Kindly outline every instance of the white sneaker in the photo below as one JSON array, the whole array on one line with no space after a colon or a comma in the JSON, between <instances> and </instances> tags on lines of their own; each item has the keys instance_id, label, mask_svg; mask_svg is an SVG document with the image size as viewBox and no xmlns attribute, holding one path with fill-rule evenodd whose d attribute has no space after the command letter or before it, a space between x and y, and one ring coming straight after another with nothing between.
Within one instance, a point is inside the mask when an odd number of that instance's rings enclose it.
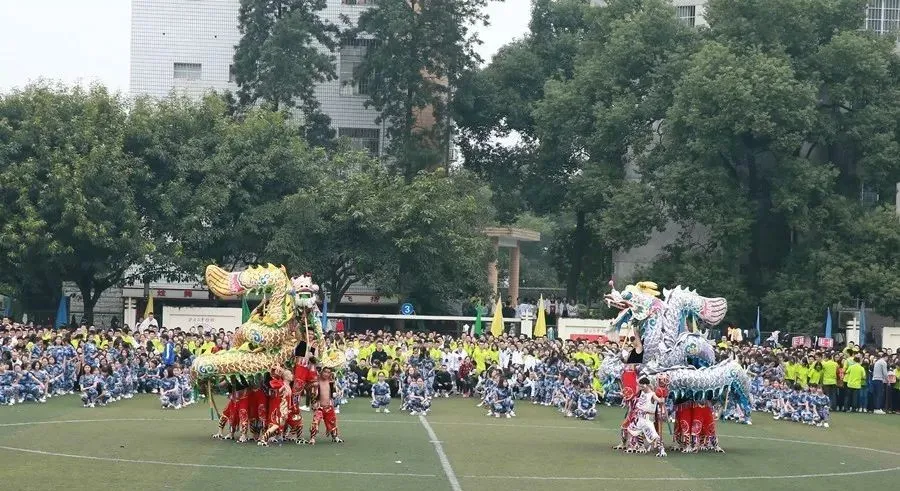
<instances>
[{"instance_id":1,"label":"white sneaker","mask_svg":"<svg viewBox=\"0 0 900 491\"><path fill-rule=\"evenodd\" d=\"M516 417L516 415L514 411L510 411L510 413L509 413L511 417Z\"/></svg>"},{"instance_id":2,"label":"white sneaker","mask_svg":"<svg viewBox=\"0 0 900 491\"><path fill-rule=\"evenodd\" d=\"M408 413L412 416L415 416L419 414L415 411L410 411L410 413Z\"/></svg>"},{"instance_id":3,"label":"white sneaker","mask_svg":"<svg viewBox=\"0 0 900 491\"><path fill-rule=\"evenodd\" d=\"M40 403L45 403L47 402L46 398L42 398L37 401Z\"/></svg>"},{"instance_id":4,"label":"white sneaker","mask_svg":"<svg viewBox=\"0 0 900 491\"><path fill-rule=\"evenodd\" d=\"M309 407L304 405L304 406L301 407L300 410L306 412L310 411L310 409Z\"/></svg>"},{"instance_id":5,"label":"white sneaker","mask_svg":"<svg viewBox=\"0 0 900 491\"><path fill-rule=\"evenodd\" d=\"M498 413L494 414L495 418L499 418L502 416Z\"/></svg>"},{"instance_id":6,"label":"white sneaker","mask_svg":"<svg viewBox=\"0 0 900 491\"><path fill-rule=\"evenodd\" d=\"M829 424L830 423L826 422L822 425L826 428L829 428Z\"/></svg>"},{"instance_id":7,"label":"white sneaker","mask_svg":"<svg viewBox=\"0 0 900 491\"><path fill-rule=\"evenodd\" d=\"M382 412L381 409L382 408L376 408L375 411L376 413L380 413Z\"/></svg>"},{"instance_id":8,"label":"white sneaker","mask_svg":"<svg viewBox=\"0 0 900 491\"><path fill-rule=\"evenodd\" d=\"M886 414L883 410L879 409L874 411L873 410L873 414L883 415Z\"/></svg>"},{"instance_id":9,"label":"white sneaker","mask_svg":"<svg viewBox=\"0 0 900 491\"><path fill-rule=\"evenodd\" d=\"M506 416L507 419L509 419L513 416L509 413L507 413Z\"/></svg>"},{"instance_id":10,"label":"white sneaker","mask_svg":"<svg viewBox=\"0 0 900 491\"><path fill-rule=\"evenodd\" d=\"M493 416L493 412L492 411L488 411L487 415L488 417Z\"/></svg>"},{"instance_id":11,"label":"white sneaker","mask_svg":"<svg viewBox=\"0 0 900 491\"><path fill-rule=\"evenodd\" d=\"M383 412L387 414L388 413L390 413L390 410L388 408L384 408L383 411Z\"/></svg>"},{"instance_id":12,"label":"white sneaker","mask_svg":"<svg viewBox=\"0 0 900 491\"><path fill-rule=\"evenodd\" d=\"M340 414L340 407L335 407L335 414Z\"/></svg>"},{"instance_id":13,"label":"white sneaker","mask_svg":"<svg viewBox=\"0 0 900 491\"><path fill-rule=\"evenodd\" d=\"M175 409L180 410L182 407L182 405L178 404L176 406L175 404Z\"/></svg>"}]
</instances>

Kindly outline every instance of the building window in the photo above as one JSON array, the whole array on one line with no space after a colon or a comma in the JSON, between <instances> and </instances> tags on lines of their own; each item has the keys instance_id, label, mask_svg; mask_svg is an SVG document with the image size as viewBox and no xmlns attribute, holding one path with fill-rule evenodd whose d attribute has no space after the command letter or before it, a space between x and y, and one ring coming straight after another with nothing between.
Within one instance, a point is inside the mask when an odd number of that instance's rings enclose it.
<instances>
[{"instance_id":1,"label":"building window","mask_svg":"<svg viewBox=\"0 0 900 491\"><path fill-rule=\"evenodd\" d=\"M688 6L676 6L676 14L679 19L686 24L690 26L695 26L696 20L696 6L692 5Z\"/></svg>"},{"instance_id":2,"label":"building window","mask_svg":"<svg viewBox=\"0 0 900 491\"><path fill-rule=\"evenodd\" d=\"M363 74L356 73L363 61L368 47L374 44L374 40L359 38L343 42L340 51L339 81L340 81L342 95L367 95L369 92L369 86L371 82L371 77Z\"/></svg>"},{"instance_id":3,"label":"building window","mask_svg":"<svg viewBox=\"0 0 900 491\"><path fill-rule=\"evenodd\" d=\"M380 155L380 130L371 128L339 128L338 133L340 138L348 138L353 148L359 150L364 150L374 157Z\"/></svg>"},{"instance_id":4,"label":"building window","mask_svg":"<svg viewBox=\"0 0 900 491\"><path fill-rule=\"evenodd\" d=\"M231 84L236 82L236 73L235 68L233 64L229 65L229 71L228 80Z\"/></svg>"},{"instance_id":5,"label":"building window","mask_svg":"<svg viewBox=\"0 0 900 491\"><path fill-rule=\"evenodd\" d=\"M880 34L887 34L891 33L896 34L900 31L900 0L869 0L866 11L866 28Z\"/></svg>"},{"instance_id":6,"label":"building window","mask_svg":"<svg viewBox=\"0 0 900 491\"><path fill-rule=\"evenodd\" d=\"M179 63L175 62L173 67L174 73L174 79L189 80L200 80L202 72L202 65L198 63Z\"/></svg>"}]
</instances>

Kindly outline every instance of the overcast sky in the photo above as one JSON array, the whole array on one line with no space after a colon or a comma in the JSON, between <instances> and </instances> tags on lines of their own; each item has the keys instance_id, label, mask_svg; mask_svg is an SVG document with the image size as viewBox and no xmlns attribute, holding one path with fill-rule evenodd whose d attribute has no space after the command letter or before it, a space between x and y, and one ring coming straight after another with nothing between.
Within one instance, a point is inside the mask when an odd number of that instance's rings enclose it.
<instances>
[{"instance_id":1,"label":"overcast sky","mask_svg":"<svg viewBox=\"0 0 900 491\"><path fill-rule=\"evenodd\" d=\"M57 80L70 84L100 82L115 90L127 92L129 85L130 25L130 0L50 0L28 1L0 0L0 93L41 78ZM530 14L530 0L507 0L503 2L492 2L487 8L492 20L492 26L479 29L479 36L484 42L479 52L488 61L498 48L526 32Z\"/></svg>"}]
</instances>

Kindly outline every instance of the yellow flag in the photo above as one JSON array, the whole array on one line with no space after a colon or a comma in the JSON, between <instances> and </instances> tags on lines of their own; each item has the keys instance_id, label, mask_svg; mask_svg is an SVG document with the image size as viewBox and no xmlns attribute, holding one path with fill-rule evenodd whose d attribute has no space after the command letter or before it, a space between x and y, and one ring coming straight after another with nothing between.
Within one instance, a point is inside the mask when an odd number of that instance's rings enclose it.
<instances>
[{"instance_id":1,"label":"yellow flag","mask_svg":"<svg viewBox=\"0 0 900 491\"><path fill-rule=\"evenodd\" d=\"M491 332L493 336L498 337L502 335L504 330L502 307L501 301L498 299L495 308L494 316L491 322Z\"/></svg>"},{"instance_id":2,"label":"yellow flag","mask_svg":"<svg viewBox=\"0 0 900 491\"><path fill-rule=\"evenodd\" d=\"M533 337L541 337L546 336L547 329L546 322L544 304L542 294L539 302L537 318L533 331Z\"/></svg>"},{"instance_id":3,"label":"yellow flag","mask_svg":"<svg viewBox=\"0 0 900 491\"><path fill-rule=\"evenodd\" d=\"M144 320L148 317L150 313L154 312L154 306L152 293L148 296L148 300L146 308L144 314Z\"/></svg>"}]
</instances>

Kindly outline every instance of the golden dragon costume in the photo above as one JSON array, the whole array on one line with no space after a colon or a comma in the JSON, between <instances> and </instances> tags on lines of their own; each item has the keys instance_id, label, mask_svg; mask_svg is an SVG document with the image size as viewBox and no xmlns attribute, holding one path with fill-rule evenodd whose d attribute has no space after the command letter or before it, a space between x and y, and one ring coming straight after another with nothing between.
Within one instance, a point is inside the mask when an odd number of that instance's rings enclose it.
<instances>
[{"instance_id":1,"label":"golden dragon costume","mask_svg":"<svg viewBox=\"0 0 900 491\"><path fill-rule=\"evenodd\" d=\"M316 304L315 288L309 275L304 275L293 279L289 278L285 268L269 264L265 266L255 266L239 272L229 272L215 265L208 266L205 272L206 282L211 292L220 297L232 297L255 293L263 295L263 300L252 312L250 318L235 331L232 349L198 356L191 365L191 377L196 387L208 389L223 383L233 388L259 385L273 366L292 366L295 346L303 340L322 348L324 338Z\"/></svg>"}]
</instances>

